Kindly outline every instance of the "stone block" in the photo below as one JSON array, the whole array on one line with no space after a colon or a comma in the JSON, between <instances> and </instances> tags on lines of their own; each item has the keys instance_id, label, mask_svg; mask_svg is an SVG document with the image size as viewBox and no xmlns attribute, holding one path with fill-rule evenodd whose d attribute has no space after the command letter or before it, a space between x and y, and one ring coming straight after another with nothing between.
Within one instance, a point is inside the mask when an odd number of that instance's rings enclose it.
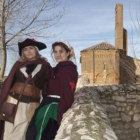
<instances>
[{"instance_id":1,"label":"stone block","mask_svg":"<svg viewBox=\"0 0 140 140\"><path fill-rule=\"evenodd\" d=\"M123 122L130 122L132 119L130 116L124 113L121 113L121 118Z\"/></svg>"}]
</instances>

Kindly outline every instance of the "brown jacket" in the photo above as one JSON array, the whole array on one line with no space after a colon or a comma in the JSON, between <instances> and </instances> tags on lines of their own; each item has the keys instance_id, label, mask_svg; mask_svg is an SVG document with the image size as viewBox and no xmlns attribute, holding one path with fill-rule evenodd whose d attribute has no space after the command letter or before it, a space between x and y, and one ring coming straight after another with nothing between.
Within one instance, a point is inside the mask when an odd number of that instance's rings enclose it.
<instances>
[{"instance_id":1,"label":"brown jacket","mask_svg":"<svg viewBox=\"0 0 140 140\"><path fill-rule=\"evenodd\" d=\"M27 61L23 62L17 61L12 68L7 78L2 85L1 93L0 98L0 110L1 108L1 104L4 102L6 98L9 93L9 91L15 82L23 82L23 84L28 76L26 72L25 71L25 66L29 64L35 64L39 65L39 64L41 65L39 70L37 71L39 72L33 72L32 76L33 78L34 84L37 88L41 89L45 88L44 87L47 83L51 76L52 70L52 69L49 63L47 62L43 59L40 59L32 61Z\"/></svg>"}]
</instances>

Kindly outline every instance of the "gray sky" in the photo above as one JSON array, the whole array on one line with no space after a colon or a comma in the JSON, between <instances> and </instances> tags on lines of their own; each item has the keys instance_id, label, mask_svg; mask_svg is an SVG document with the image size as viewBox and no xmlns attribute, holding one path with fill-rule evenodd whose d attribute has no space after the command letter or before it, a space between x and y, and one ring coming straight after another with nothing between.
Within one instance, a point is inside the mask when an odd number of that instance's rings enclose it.
<instances>
[{"instance_id":1,"label":"gray sky","mask_svg":"<svg viewBox=\"0 0 140 140\"><path fill-rule=\"evenodd\" d=\"M127 29L128 33L128 47L129 47L128 51L128 55L133 56L130 39L131 39L132 35L133 24L131 19L130 16L130 11L134 21L135 22L137 23L136 18L136 10L138 10L138 1L140 4L140 0L60 0L61 4L61 7L66 6L67 8L68 13L62 18L60 22L51 29L55 34L56 32L57 36L51 39L46 39L48 40L42 39L42 41L49 47L45 50L41 51L41 54L45 57L47 57L50 63L53 64L53 61L50 54L51 54L51 44L62 39L67 41L74 47L75 51L78 69L79 74L81 74L81 65L79 62L80 56L80 52L81 50L94 45L98 44L102 42L106 42L111 44L114 45L115 41L114 42L115 30L115 7L117 3L121 3L123 6L123 15L124 21L123 19L124 28ZM135 35L135 31L133 31L133 36L135 41L138 42L137 36ZM137 56L140 56L139 51L137 51ZM61 10L58 8L54 10ZM138 44L134 46L138 47Z\"/></svg>"}]
</instances>

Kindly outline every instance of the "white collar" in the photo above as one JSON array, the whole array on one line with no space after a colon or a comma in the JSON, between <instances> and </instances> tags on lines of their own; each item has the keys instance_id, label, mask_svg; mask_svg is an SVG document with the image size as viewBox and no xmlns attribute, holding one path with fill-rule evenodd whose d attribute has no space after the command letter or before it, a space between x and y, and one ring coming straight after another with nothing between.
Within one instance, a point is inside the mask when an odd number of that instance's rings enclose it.
<instances>
[{"instance_id":1,"label":"white collar","mask_svg":"<svg viewBox=\"0 0 140 140\"><path fill-rule=\"evenodd\" d=\"M42 64L38 64L31 74L32 78L41 70ZM28 76L28 73L26 71L27 68L26 67L22 67L21 69L20 67L20 70L24 75L27 79Z\"/></svg>"}]
</instances>

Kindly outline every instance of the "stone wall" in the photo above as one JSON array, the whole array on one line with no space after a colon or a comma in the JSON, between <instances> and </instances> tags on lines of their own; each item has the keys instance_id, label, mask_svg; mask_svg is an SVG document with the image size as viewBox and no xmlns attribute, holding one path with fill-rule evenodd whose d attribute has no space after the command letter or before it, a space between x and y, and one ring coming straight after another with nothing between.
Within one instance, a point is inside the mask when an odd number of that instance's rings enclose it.
<instances>
[{"instance_id":1,"label":"stone wall","mask_svg":"<svg viewBox=\"0 0 140 140\"><path fill-rule=\"evenodd\" d=\"M118 140L112 128L111 127L110 122L107 116L105 109L101 103L99 99L99 95L97 91L97 90L92 87L83 87L78 90L77 89L77 94L82 93L86 93L86 95L75 99L75 100L71 108L64 114L62 122L60 127L57 133L55 140Z\"/></svg>"},{"instance_id":2,"label":"stone wall","mask_svg":"<svg viewBox=\"0 0 140 140\"><path fill-rule=\"evenodd\" d=\"M140 85L136 85L122 85L114 86L116 85L108 86L104 86L96 87L100 95L100 100L104 107L105 107L112 126L119 140L140 140Z\"/></svg>"},{"instance_id":3,"label":"stone wall","mask_svg":"<svg viewBox=\"0 0 140 140\"><path fill-rule=\"evenodd\" d=\"M65 140L116 140L118 137L118 140L140 140L140 87L139 83L134 85L117 85L91 86L84 86L80 88L77 92L77 94L81 93L85 93L85 97L81 97L75 100L71 109L68 110L65 114L61 125L55 140L60 140L58 139Z\"/></svg>"}]
</instances>

